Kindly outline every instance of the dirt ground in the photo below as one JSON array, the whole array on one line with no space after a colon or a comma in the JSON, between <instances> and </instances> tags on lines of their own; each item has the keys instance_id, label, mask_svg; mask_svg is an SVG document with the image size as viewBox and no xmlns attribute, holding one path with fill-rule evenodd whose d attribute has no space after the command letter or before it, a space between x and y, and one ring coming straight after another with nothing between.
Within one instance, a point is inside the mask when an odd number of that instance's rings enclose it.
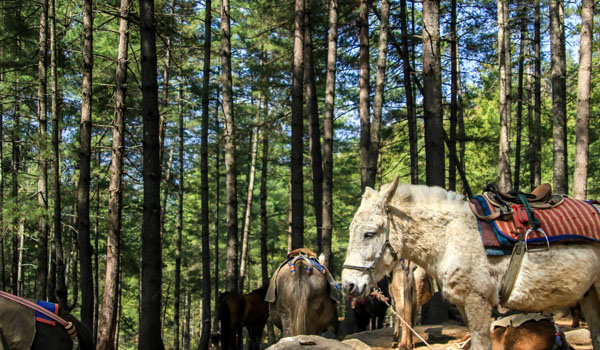
<instances>
[{"instance_id":1,"label":"dirt ground","mask_svg":"<svg viewBox=\"0 0 600 350\"><path fill-rule=\"evenodd\" d=\"M438 325L426 325L416 326L415 329L429 345L428 347L424 342L418 340L414 349L421 350L445 350L465 335L468 331L467 327L454 323L447 323ZM374 350L396 350L392 346L393 332L393 328L383 328L383 329L352 334L346 337L346 339L357 339L368 345ZM571 318L563 318L556 321L564 332L568 335L571 330ZM569 343L576 350L592 350L591 341L587 340L580 344ZM585 322L581 325L585 327Z\"/></svg>"}]
</instances>

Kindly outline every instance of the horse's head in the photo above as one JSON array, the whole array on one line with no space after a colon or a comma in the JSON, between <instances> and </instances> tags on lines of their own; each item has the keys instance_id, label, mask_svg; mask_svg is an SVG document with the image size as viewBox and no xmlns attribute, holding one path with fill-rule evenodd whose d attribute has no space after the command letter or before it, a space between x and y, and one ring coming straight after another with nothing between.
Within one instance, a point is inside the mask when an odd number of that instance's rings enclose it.
<instances>
[{"instance_id":1,"label":"horse's head","mask_svg":"<svg viewBox=\"0 0 600 350\"><path fill-rule=\"evenodd\" d=\"M360 205L350 225L348 249L342 272L342 282L344 290L352 296L359 297L366 295L374 284L390 271L397 257L395 252L389 242L389 224L387 202L393 197L398 185L398 176L393 183L383 186L379 192L367 187L364 194Z\"/></svg>"}]
</instances>

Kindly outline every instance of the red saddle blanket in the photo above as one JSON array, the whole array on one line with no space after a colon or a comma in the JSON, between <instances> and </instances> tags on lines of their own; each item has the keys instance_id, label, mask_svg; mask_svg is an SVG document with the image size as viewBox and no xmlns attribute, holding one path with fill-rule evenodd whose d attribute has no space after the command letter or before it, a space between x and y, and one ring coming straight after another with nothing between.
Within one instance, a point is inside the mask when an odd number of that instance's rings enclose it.
<instances>
[{"instance_id":1,"label":"red saddle blanket","mask_svg":"<svg viewBox=\"0 0 600 350\"><path fill-rule=\"evenodd\" d=\"M549 209L533 209L534 213L541 223L541 228L546 234L549 242L556 242L579 241L583 240L600 241L600 213L594 204L600 204L596 201L583 201L565 197L563 203L556 207ZM503 243L516 242L520 238L514 214L510 220L494 220L487 223L480 221L479 226L484 238L484 246L507 246ZM494 213L499 209L489 203L484 196L479 195L470 200L476 204L477 209L483 211L479 214L488 215ZM545 243L546 239L543 234L537 231L531 231L526 242L533 243ZM489 245L485 244L486 239L489 240L489 229L486 225L490 225L500 244L496 243ZM532 227L529 223L525 223L525 231Z\"/></svg>"}]
</instances>

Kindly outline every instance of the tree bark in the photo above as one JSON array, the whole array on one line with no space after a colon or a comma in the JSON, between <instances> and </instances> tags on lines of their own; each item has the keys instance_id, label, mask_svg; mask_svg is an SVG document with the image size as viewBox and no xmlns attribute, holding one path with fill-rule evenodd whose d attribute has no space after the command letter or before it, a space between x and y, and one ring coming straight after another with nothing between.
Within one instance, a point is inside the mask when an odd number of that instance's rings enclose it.
<instances>
[{"instance_id":1,"label":"tree bark","mask_svg":"<svg viewBox=\"0 0 600 350\"><path fill-rule=\"evenodd\" d=\"M370 136L368 157L367 164L367 185L373 188L377 177L380 145L380 134L382 115L384 100L384 94L386 75L386 67L389 23L390 11L390 4L389 0L381 0L380 33L378 48L378 53L376 73L375 92L373 103L373 115L370 127Z\"/></svg>"},{"instance_id":2,"label":"tree bark","mask_svg":"<svg viewBox=\"0 0 600 350\"><path fill-rule=\"evenodd\" d=\"M244 227L242 237L242 248L240 262L240 276L239 281L240 283L239 290L243 292L243 282L246 275L246 270L248 254L248 247L249 243L248 239L251 213L253 198L254 185L255 181L256 162L258 146L258 139L259 129L258 127L260 119L261 107L261 97L260 91L257 100L257 109L255 119L255 125L253 129L251 157L251 161L249 173L246 207L244 218Z\"/></svg>"},{"instance_id":3,"label":"tree bark","mask_svg":"<svg viewBox=\"0 0 600 350\"><path fill-rule=\"evenodd\" d=\"M58 105L59 97L57 66L56 21L56 15L55 0L49 0L49 18L50 56L51 95L52 134L53 158L53 168L54 174L53 181L54 193L53 222L54 232L58 232L62 230L62 212L60 171L61 167L60 152L60 123L62 119ZM46 275L48 270L48 265L46 265Z\"/></svg>"},{"instance_id":4,"label":"tree bark","mask_svg":"<svg viewBox=\"0 0 600 350\"><path fill-rule=\"evenodd\" d=\"M225 154L226 176L227 239L227 290L231 292L237 292L238 273L237 256L238 252L237 193L237 168L235 150L236 152L236 137L234 117L231 64L231 43L230 20L230 9L229 0L222 0L221 5L221 46L223 111L225 119Z\"/></svg>"},{"instance_id":5,"label":"tree bark","mask_svg":"<svg viewBox=\"0 0 600 350\"><path fill-rule=\"evenodd\" d=\"M119 15L119 38L115 79L115 100L111 156L107 227L107 238L106 267L101 316L99 322L97 344L97 349L113 349L115 342L115 330L117 326L117 314L119 298L120 245L121 241L123 190L123 176L125 145L125 115L127 107L126 101L129 31L129 14L131 5L130 0L121 0Z\"/></svg>"},{"instance_id":6,"label":"tree bark","mask_svg":"<svg viewBox=\"0 0 600 350\"><path fill-rule=\"evenodd\" d=\"M371 126L370 119L370 69L369 46L369 0L360 0L359 25L359 36L360 48L359 63L360 67L359 84L359 104L360 126L360 140L361 178L361 194L367 186L374 187L374 183L369 185L369 181L367 173L368 161L370 145Z\"/></svg>"},{"instance_id":7,"label":"tree bark","mask_svg":"<svg viewBox=\"0 0 600 350\"><path fill-rule=\"evenodd\" d=\"M93 313L94 297L92 263L92 249L90 241L89 201L90 181L91 143L92 117L92 82L93 60L93 0L84 0L82 5L83 17L83 73L81 107L79 165L80 169L77 194L77 228L79 241L80 261L80 286L82 294L82 300L81 321L91 330L93 326ZM57 270L61 269L57 262Z\"/></svg>"},{"instance_id":8,"label":"tree bark","mask_svg":"<svg viewBox=\"0 0 600 350\"><path fill-rule=\"evenodd\" d=\"M458 66L459 62L457 57L458 53L457 15L456 10L457 5L455 0L451 0L451 18L450 41L451 73L451 91L450 114L449 147L448 151L451 155L448 160L449 164L448 173L448 189L456 192L456 172L458 164L455 163L454 159L456 155L457 127L458 113L458 92L459 88L458 83Z\"/></svg>"},{"instance_id":9,"label":"tree bark","mask_svg":"<svg viewBox=\"0 0 600 350\"><path fill-rule=\"evenodd\" d=\"M138 350L164 349L161 334L161 317L162 251L160 233L160 203L161 167L159 160L159 126L157 68L156 41L156 28L154 18L154 0L140 0L141 69L142 83L143 147L143 211L141 261L141 295L139 325Z\"/></svg>"},{"instance_id":10,"label":"tree bark","mask_svg":"<svg viewBox=\"0 0 600 350\"><path fill-rule=\"evenodd\" d=\"M512 186L510 166L510 131L511 109L511 68L509 14L509 0L498 0L498 48L500 83L500 95L499 99L500 111L500 139L499 152L498 183L499 187L504 191L510 190Z\"/></svg>"},{"instance_id":11,"label":"tree bark","mask_svg":"<svg viewBox=\"0 0 600 350\"><path fill-rule=\"evenodd\" d=\"M265 117L263 121L262 146L261 169L260 198L260 211L261 233L261 281L263 286L269 283L268 261L267 259L268 249L267 245L268 237L267 194L268 161L269 151L269 134L267 124L267 118ZM268 110L268 104L265 102L266 110Z\"/></svg>"},{"instance_id":12,"label":"tree bark","mask_svg":"<svg viewBox=\"0 0 600 350\"><path fill-rule=\"evenodd\" d=\"M20 169L20 147L19 142L20 138L21 118L21 113L20 108L21 100L19 92L20 86L20 73L16 70L13 85L13 90L15 95L14 102L13 117L14 123L11 137L12 149L12 188L11 195L14 201L16 209L20 207L19 200L18 181L18 176ZM13 221L12 257L11 286L13 294L20 295L18 286L19 278L19 266L20 262L19 237L18 228L20 219L16 216ZM18 37L16 39L16 50L17 64L20 60L20 41ZM21 19L20 9L17 9L17 20Z\"/></svg>"},{"instance_id":13,"label":"tree bark","mask_svg":"<svg viewBox=\"0 0 600 350\"><path fill-rule=\"evenodd\" d=\"M216 180L215 189L215 196L214 200L216 204L214 218L214 261L220 261L219 244L219 229L220 215L219 217L221 178L221 160L220 155L221 151L220 142L220 131L218 113L218 106L215 110L215 135L217 135L216 144L215 146L217 150L215 158L215 176ZM220 275L219 272L219 264L214 264L214 288L215 298L218 298L219 294ZM219 307L218 303L215 303L215 313L213 327L217 330L219 317L218 312Z\"/></svg>"},{"instance_id":14,"label":"tree bark","mask_svg":"<svg viewBox=\"0 0 600 350\"><path fill-rule=\"evenodd\" d=\"M518 74L517 100L516 123L515 131L516 135L515 140L515 161L514 174L513 189L518 191L520 188L521 160L522 121L523 117L523 102L524 98L523 83L525 64L525 46L528 42L527 27L527 5L523 2L519 19L520 23L520 34L519 51Z\"/></svg>"},{"instance_id":15,"label":"tree bark","mask_svg":"<svg viewBox=\"0 0 600 350\"><path fill-rule=\"evenodd\" d=\"M541 36L540 5L540 1L536 0L535 4L534 21L534 94L533 92L534 99L533 103L534 107L534 112L533 129L529 132L533 132L532 145L531 144L530 185L532 190L541 184Z\"/></svg>"},{"instance_id":16,"label":"tree bark","mask_svg":"<svg viewBox=\"0 0 600 350\"><path fill-rule=\"evenodd\" d=\"M291 161L290 165L291 175L291 206L292 210L291 227L292 231L291 236L291 250L304 247L304 223L303 156L303 139L304 135L303 120L303 61L304 9L304 0L295 0L295 21L293 55L293 63L292 102L291 143Z\"/></svg>"},{"instance_id":17,"label":"tree bark","mask_svg":"<svg viewBox=\"0 0 600 350\"><path fill-rule=\"evenodd\" d=\"M553 126L553 182L554 192L561 194L568 194L568 181L566 127L566 59L564 25L564 4L562 0L550 0L550 35L551 53L552 85L552 104Z\"/></svg>"},{"instance_id":18,"label":"tree bark","mask_svg":"<svg viewBox=\"0 0 600 350\"><path fill-rule=\"evenodd\" d=\"M332 271L333 266L333 262L331 249L333 225L333 204L332 200L333 188L333 139L334 133L333 124L335 101L336 69L337 45L337 40L338 32L337 28L338 12L338 0L329 0L329 19L327 65L325 95L325 101L323 143L323 189L322 242L321 253L324 254L326 267Z\"/></svg>"},{"instance_id":19,"label":"tree bark","mask_svg":"<svg viewBox=\"0 0 600 350\"><path fill-rule=\"evenodd\" d=\"M47 183L48 177L47 170L48 166L44 154L47 147L47 63L48 42L47 38L48 34L48 0L41 1L39 32L38 71L38 151L38 171L37 196L38 204L43 214L39 216L38 225L38 240L36 284L36 299L41 300L46 300L46 296L48 269L48 225L47 221L48 205L48 198Z\"/></svg>"},{"instance_id":20,"label":"tree bark","mask_svg":"<svg viewBox=\"0 0 600 350\"><path fill-rule=\"evenodd\" d=\"M177 240L176 238L175 272L174 303L174 329L173 334L174 338L174 349L179 350L180 346L180 316L181 294L181 268L182 240L184 220L183 216L184 212L183 208L184 198L184 121L182 104L183 102L183 84L180 71L178 79L178 99L177 99L179 119L179 164L178 199ZM210 283L208 283L208 288L210 291ZM210 315L208 319L210 320Z\"/></svg>"},{"instance_id":21,"label":"tree bark","mask_svg":"<svg viewBox=\"0 0 600 350\"><path fill-rule=\"evenodd\" d=\"M578 86L577 94L578 98L576 126L576 147L573 194L576 199L586 199L587 193L588 162L589 134L590 98L592 51L593 27L594 0L583 0L582 5L582 20L580 40Z\"/></svg>"},{"instance_id":22,"label":"tree bark","mask_svg":"<svg viewBox=\"0 0 600 350\"><path fill-rule=\"evenodd\" d=\"M436 186L445 187L445 152L443 132L443 118L441 84L440 38L439 35L439 0L424 0L423 5L423 85L424 89L423 97L425 128L426 170L426 184L430 186Z\"/></svg>"},{"instance_id":23,"label":"tree bark","mask_svg":"<svg viewBox=\"0 0 600 350\"><path fill-rule=\"evenodd\" d=\"M312 187L316 228L317 246L318 251L322 252L322 244L323 178L323 164L321 146L321 136L317 96L316 85L315 71L313 55L312 32L310 5L307 0L305 17L304 40L304 78L306 89L306 109L309 121L308 126L310 155L312 174Z\"/></svg>"},{"instance_id":24,"label":"tree bark","mask_svg":"<svg viewBox=\"0 0 600 350\"><path fill-rule=\"evenodd\" d=\"M418 184L418 153L417 136L416 113L414 101L414 93L411 76L412 72L410 60L411 59L409 50L408 37L406 0L401 0L400 7L400 21L402 37L402 53L404 85L406 100L406 105L408 121L410 157L410 172L411 184Z\"/></svg>"},{"instance_id":25,"label":"tree bark","mask_svg":"<svg viewBox=\"0 0 600 350\"><path fill-rule=\"evenodd\" d=\"M202 295L203 305L210 305L211 295L211 286L209 282L211 281L210 270L210 255L209 240L210 236L209 217L208 146L209 118L210 74L211 44L212 4L212 0L205 0L204 53L203 72L202 109L202 117L201 124L202 128L201 137L201 205L202 238L201 240L202 258L202 274L203 278ZM204 307L202 317L202 330L198 350L208 350L211 330L211 312L210 307ZM217 160L216 164L217 174L216 178L217 188L217 200L215 205L215 209L217 217L215 223L216 228L215 239L215 262L218 262L218 211L219 205L218 201L220 176L219 175L219 156L220 148L217 146ZM218 263L215 263L215 276L216 280L215 287L215 294L218 290ZM215 118L215 122L218 126L218 118ZM188 293L188 304L190 297Z\"/></svg>"}]
</instances>

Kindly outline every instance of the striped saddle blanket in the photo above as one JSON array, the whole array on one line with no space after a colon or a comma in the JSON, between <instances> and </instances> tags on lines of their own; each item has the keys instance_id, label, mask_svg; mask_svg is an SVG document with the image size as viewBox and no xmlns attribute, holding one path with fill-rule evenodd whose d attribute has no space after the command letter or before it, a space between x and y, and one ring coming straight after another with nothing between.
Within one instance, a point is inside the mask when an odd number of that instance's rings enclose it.
<instances>
[{"instance_id":1,"label":"striped saddle blanket","mask_svg":"<svg viewBox=\"0 0 600 350\"><path fill-rule=\"evenodd\" d=\"M532 209L535 215L541 223L541 228L546 234L546 238L540 231L532 231L527 238L527 243L536 244L545 244L547 238L549 242L600 241L600 213L597 206L600 202L596 201L584 201L565 197L563 202L554 208L544 209ZM519 235L531 228L530 224L519 219L517 209L508 220L497 219L489 221L478 220L478 225L487 255L499 255L510 254L514 244L519 239ZM491 204L485 196L479 195L470 200L474 205L478 214L482 216L487 216L496 212L498 208Z\"/></svg>"}]
</instances>

